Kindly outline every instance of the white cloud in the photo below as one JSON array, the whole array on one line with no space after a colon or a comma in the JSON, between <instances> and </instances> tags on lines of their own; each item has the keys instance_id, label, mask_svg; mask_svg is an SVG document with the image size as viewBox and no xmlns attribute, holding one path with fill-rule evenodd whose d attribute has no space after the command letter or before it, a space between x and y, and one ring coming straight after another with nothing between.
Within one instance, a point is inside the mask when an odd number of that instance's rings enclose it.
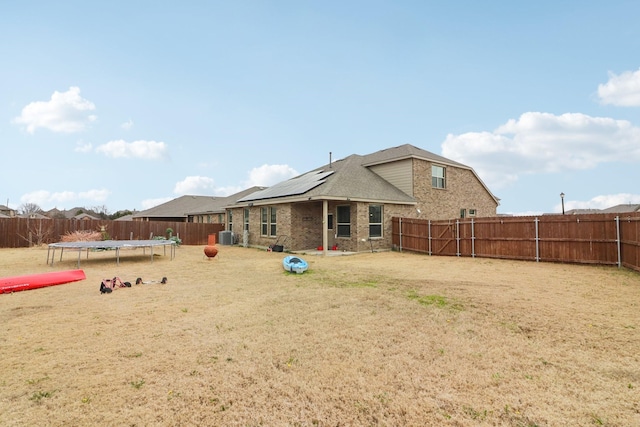
<instances>
[{"instance_id":1,"label":"white cloud","mask_svg":"<svg viewBox=\"0 0 640 427\"><path fill-rule=\"evenodd\" d=\"M145 210L159 205L167 202L174 199L171 197L166 197L164 198L146 199L141 202L142 209Z\"/></svg>"},{"instance_id":2,"label":"white cloud","mask_svg":"<svg viewBox=\"0 0 640 427\"><path fill-rule=\"evenodd\" d=\"M128 121L121 124L120 127L123 129L128 130L132 128L133 126L133 122L130 118Z\"/></svg>"},{"instance_id":3,"label":"white cloud","mask_svg":"<svg viewBox=\"0 0 640 427\"><path fill-rule=\"evenodd\" d=\"M112 158L138 158L156 160L166 158L168 149L167 143L161 142L141 140L130 142L130 143L123 140L114 140L97 147L95 151Z\"/></svg>"},{"instance_id":4,"label":"white cloud","mask_svg":"<svg viewBox=\"0 0 640 427\"><path fill-rule=\"evenodd\" d=\"M287 165L268 165L266 164L259 167L251 169L249 172L249 178L244 183L247 188L254 186L270 186L298 175L300 174L294 169Z\"/></svg>"},{"instance_id":5,"label":"white cloud","mask_svg":"<svg viewBox=\"0 0 640 427\"><path fill-rule=\"evenodd\" d=\"M85 143L81 141L77 141L74 151L78 152L85 153L91 152L93 147L91 143Z\"/></svg>"},{"instance_id":6,"label":"white cloud","mask_svg":"<svg viewBox=\"0 0 640 427\"><path fill-rule=\"evenodd\" d=\"M640 194L620 193L619 194L601 195L595 197L587 201L579 201L565 200L565 210L578 209L604 209L623 204L640 204ZM558 212L561 212L561 202L556 207Z\"/></svg>"},{"instance_id":7,"label":"white cloud","mask_svg":"<svg viewBox=\"0 0 640 427\"><path fill-rule=\"evenodd\" d=\"M37 128L43 128L48 129L54 132L69 133L79 132L85 129L89 123L96 120L96 116L89 113L95 109L95 105L91 102L82 98L78 87L70 87L67 92L62 92L55 91L49 101L38 101L30 103L22 109L21 115L13 120L14 123L25 125L28 133L33 134Z\"/></svg>"},{"instance_id":8,"label":"white cloud","mask_svg":"<svg viewBox=\"0 0 640 427\"><path fill-rule=\"evenodd\" d=\"M214 180L208 177L196 176L189 176L177 183L174 188L174 193L180 195L190 194L191 195L211 195L214 191Z\"/></svg>"},{"instance_id":9,"label":"white cloud","mask_svg":"<svg viewBox=\"0 0 640 427\"><path fill-rule=\"evenodd\" d=\"M619 75L613 73L609 73L609 80L604 84L598 85L598 96L603 104L609 104L619 106L640 106L640 69L634 72L626 71Z\"/></svg>"},{"instance_id":10,"label":"white cloud","mask_svg":"<svg viewBox=\"0 0 640 427\"><path fill-rule=\"evenodd\" d=\"M104 202L108 197L111 192L105 189L94 189L82 192L65 191L59 192L51 192L43 190L34 191L23 195L20 199L21 203L34 203L44 209L48 209L55 206L72 204L76 203L80 205L90 202Z\"/></svg>"},{"instance_id":11,"label":"white cloud","mask_svg":"<svg viewBox=\"0 0 640 427\"><path fill-rule=\"evenodd\" d=\"M628 121L597 117L576 113L557 115L535 112L523 113L518 120L512 119L492 132L474 132L457 135L449 134L442 144L442 155L472 167L491 188L503 188L516 181L520 175L525 174L558 172L568 170L580 170L591 169L601 163L620 161L640 161L640 128L634 126Z\"/></svg>"}]
</instances>

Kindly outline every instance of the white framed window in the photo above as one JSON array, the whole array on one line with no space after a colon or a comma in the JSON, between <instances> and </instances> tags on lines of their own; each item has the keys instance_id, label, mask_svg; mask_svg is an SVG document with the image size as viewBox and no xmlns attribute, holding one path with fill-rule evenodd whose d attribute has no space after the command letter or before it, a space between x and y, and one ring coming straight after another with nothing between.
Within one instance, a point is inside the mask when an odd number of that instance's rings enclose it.
<instances>
[{"instance_id":1,"label":"white framed window","mask_svg":"<svg viewBox=\"0 0 640 427\"><path fill-rule=\"evenodd\" d=\"M337 206L337 237L351 237L350 230L350 205L343 205L341 206Z\"/></svg>"},{"instance_id":2,"label":"white framed window","mask_svg":"<svg viewBox=\"0 0 640 427\"><path fill-rule=\"evenodd\" d=\"M467 213L466 209L460 209L460 218L465 218Z\"/></svg>"},{"instance_id":3,"label":"white framed window","mask_svg":"<svg viewBox=\"0 0 640 427\"><path fill-rule=\"evenodd\" d=\"M445 167L437 165L432 165L432 188L439 188L443 189L446 188L446 171Z\"/></svg>"},{"instance_id":4,"label":"white framed window","mask_svg":"<svg viewBox=\"0 0 640 427\"><path fill-rule=\"evenodd\" d=\"M383 220L383 205L369 205L369 237L382 237L382 233L383 227L382 228Z\"/></svg>"},{"instance_id":5,"label":"white framed window","mask_svg":"<svg viewBox=\"0 0 640 427\"><path fill-rule=\"evenodd\" d=\"M228 215L228 230L233 230L233 212L230 210L227 211Z\"/></svg>"},{"instance_id":6,"label":"white framed window","mask_svg":"<svg viewBox=\"0 0 640 427\"><path fill-rule=\"evenodd\" d=\"M475 217L477 214L477 210L475 209L469 209L468 212L468 216L471 217Z\"/></svg>"},{"instance_id":7,"label":"white framed window","mask_svg":"<svg viewBox=\"0 0 640 427\"><path fill-rule=\"evenodd\" d=\"M247 231L249 230L249 208L244 208L244 230Z\"/></svg>"}]
</instances>

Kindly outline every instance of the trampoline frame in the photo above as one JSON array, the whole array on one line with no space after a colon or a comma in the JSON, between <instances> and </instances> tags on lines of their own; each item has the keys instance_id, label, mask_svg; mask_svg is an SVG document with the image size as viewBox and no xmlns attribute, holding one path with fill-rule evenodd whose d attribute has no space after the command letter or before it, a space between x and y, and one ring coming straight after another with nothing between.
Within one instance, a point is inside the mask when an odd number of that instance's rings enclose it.
<instances>
[{"instance_id":1,"label":"trampoline frame","mask_svg":"<svg viewBox=\"0 0 640 427\"><path fill-rule=\"evenodd\" d=\"M146 248L150 248L151 260L153 263L154 247L162 246L164 250L164 254L166 257L166 247L170 245L170 256L172 261L175 257L176 242L172 240L106 240L104 241L92 241L62 242L52 243L48 245L47 260L47 265L51 259L51 266L54 265L56 249L60 249L60 262L62 258L65 249L67 250L78 251L78 258L77 265L80 266L81 252L86 250L88 260L90 251L103 250L115 250L117 263L119 266L120 258L120 248L128 249L143 248L143 255L146 255Z\"/></svg>"}]
</instances>

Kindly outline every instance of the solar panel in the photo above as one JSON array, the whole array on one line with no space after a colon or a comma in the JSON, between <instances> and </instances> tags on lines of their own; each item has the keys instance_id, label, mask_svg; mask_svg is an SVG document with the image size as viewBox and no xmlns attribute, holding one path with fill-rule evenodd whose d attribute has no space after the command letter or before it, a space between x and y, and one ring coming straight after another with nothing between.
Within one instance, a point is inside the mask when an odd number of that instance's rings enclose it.
<instances>
[{"instance_id":1,"label":"solar panel","mask_svg":"<svg viewBox=\"0 0 640 427\"><path fill-rule=\"evenodd\" d=\"M280 197L290 196L302 194L320 185L325 182L327 177L334 173L332 169L331 171L313 171L295 178L290 179L263 190L253 193L238 200L238 202L243 202L257 200Z\"/></svg>"}]
</instances>

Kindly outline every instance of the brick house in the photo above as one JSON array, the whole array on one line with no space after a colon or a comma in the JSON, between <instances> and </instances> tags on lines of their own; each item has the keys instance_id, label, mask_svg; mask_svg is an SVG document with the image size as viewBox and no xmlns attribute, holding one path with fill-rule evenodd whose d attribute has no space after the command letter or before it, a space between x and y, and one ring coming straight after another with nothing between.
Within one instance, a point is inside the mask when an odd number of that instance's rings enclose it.
<instances>
[{"instance_id":1,"label":"brick house","mask_svg":"<svg viewBox=\"0 0 640 427\"><path fill-rule=\"evenodd\" d=\"M227 229L246 238L248 245L266 247L278 241L285 246L285 250L300 251L321 247L349 251L386 250L391 248L391 218L396 216L438 220L478 216L496 216L499 202L477 175L472 168L411 145L407 144L366 155L352 155L265 189L248 194L227 207L228 216Z\"/></svg>"}]
</instances>

